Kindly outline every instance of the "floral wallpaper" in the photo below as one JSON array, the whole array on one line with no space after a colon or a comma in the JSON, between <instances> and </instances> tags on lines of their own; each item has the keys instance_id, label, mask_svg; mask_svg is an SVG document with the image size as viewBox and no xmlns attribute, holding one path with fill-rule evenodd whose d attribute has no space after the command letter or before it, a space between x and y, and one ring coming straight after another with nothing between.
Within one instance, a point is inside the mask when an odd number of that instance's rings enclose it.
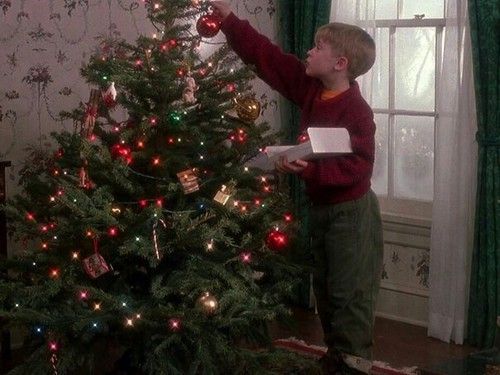
<instances>
[{"instance_id":1,"label":"floral wallpaper","mask_svg":"<svg viewBox=\"0 0 500 375\"><path fill-rule=\"evenodd\" d=\"M382 287L388 289L395 290L425 296L427 296L429 291L429 270L430 254L428 249L415 248L411 246L404 246L386 243L384 250L384 258L382 276Z\"/></svg>"},{"instance_id":2,"label":"floral wallpaper","mask_svg":"<svg viewBox=\"0 0 500 375\"><path fill-rule=\"evenodd\" d=\"M153 29L146 16L143 0L0 0L0 160L10 160L13 164L8 171L7 191L11 194L16 190L16 175L23 162L26 145L43 145L51 131L72 129L73 123L61 121L59 111L73 109L81 102L87 102L90 89L79 74L82 64L86 62L92 53L103 47L106 38L119 37L133 42L139 35L152 35ZM272 39L275 34L275 6L272 0L232 0L231 4L235 13L248 20L259 30ZM265 120L275 127L279 125L279 112L277 106L277 94L268 89L262 82L256 79L254 88L263 105ZM208 51L214 47L208 42L201 46Z\"/></svg>"}]
</instances>

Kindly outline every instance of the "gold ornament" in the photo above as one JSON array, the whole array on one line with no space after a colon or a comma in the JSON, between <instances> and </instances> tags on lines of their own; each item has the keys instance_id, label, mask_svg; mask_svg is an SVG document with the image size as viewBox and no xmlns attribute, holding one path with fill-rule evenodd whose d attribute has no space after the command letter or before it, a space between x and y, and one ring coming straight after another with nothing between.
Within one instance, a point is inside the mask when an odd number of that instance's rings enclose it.
<instances>
[{"instance_id":1,"label":"gold ornament","mask_svg":"<svg viewBox=\"0 0 500 375\"><path fill-rule=\"evenodd\" d=\"M218 303L217 299L208 292L206 292L202 294L202 295L197 301L196 303L197 307L201 310L207 315L212 315L216 312L218 307Z\"/></svg>"},{"instance_id":2,"label":"gold ornament","mask_svg":"<svg viewBox=\"0 0 500 375\"><path fill-rule=\"evenodd\" d=\"M253 123L260 115L261 110L261 106L259 101L252 97L240 97L234 99L236 112L239 118L244 121L249 123Z\"/></svg>"},{"instance_id":3,"label":"gold ornament","mask_svg":"<svg viewBox=\"0 0 500 375\"><path fill-rule=\"evenodd\" d=\"M117 205L113 205L110 210L112 215L115 216L119 216L122 212L122 211L121 207Z\"/></svg>"}]
</instances>

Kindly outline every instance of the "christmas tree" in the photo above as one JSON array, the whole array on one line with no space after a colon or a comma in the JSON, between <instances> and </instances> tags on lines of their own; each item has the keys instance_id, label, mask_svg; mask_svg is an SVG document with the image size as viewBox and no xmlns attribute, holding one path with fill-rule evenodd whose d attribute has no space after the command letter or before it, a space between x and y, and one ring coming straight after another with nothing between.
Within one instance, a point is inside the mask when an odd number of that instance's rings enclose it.
<instances>
[{"instance_id":1,"label":"christmas tree","mask_svg":"<svg viewBox=\"0 0 500 375\"><path fill-rule=\"evenodd\" d=\"M102 40L99 51L82 70L82 75L94 88L87 103L64 115L75 122L75 131L52 134L54 143L50 149L32 149L19 180L23 192L12 199L6 207L12 236L22 244L22 251L11 259L2 261L0 292L0 316L24 334L23 361L11 374L97 374L101 373L148 374L229 374L284 373L283 368L304 368L306 361L271 348L267 323L290 314L286 305L299 271L286 257L291 233L296 229L286 195L280 192L273 177L244 166L245 162L274 141L267 124L259 122L260 105L251 92L252 71L238 65L238 59L224 44L203 59L197 48L217 33L221 23L210 13L209 4L186 0L143 1L157 34L130 44L120 40ZM116 118L121 111L127 115L121 120Z\"/></svg>"}]
</instances>

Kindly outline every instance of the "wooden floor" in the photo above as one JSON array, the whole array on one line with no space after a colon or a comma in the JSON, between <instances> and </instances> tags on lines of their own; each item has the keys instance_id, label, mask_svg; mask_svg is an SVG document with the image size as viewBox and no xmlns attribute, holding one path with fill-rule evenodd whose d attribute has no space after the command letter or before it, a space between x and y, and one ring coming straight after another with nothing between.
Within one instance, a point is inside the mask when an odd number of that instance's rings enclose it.
<instances>
[{"instance_id":1,"label":"wooden floor","mask_svg":"<svg viewBox=\"0 0 500 375\"><path fill-rule=\"evenodd\" d=\"M374 360L383 361L396 368L416 366L420 369L431 369L443 363L455 360L463 360L471 353L478 350L467 345L463 346L445 343L439 340L428 337L426 328L377 317L375 324L374 351ZM272 326L272 334L274 338L287 338L292 336L305 341L309 344L324 346L323 337L319 317L311 310L304 310L298 309L293 312L298 323L295 328L286 328L279 326Z\"/></svg>"},{"instance_id":2,"label":"wooden floor","mask_svg":"<svg viewBox=\"0 0 500 375\"><path fill-rule=\"evenodd\" d=\"M385 362L396 368L416 366L420 369L434 369L445 363L463 360L471 353L478 350L471 347L444 343L436 339L427 337L425 328L385 319L376 318L375 331L374 359ZM323 336L318 316L312 310L294 309L294 315L296 323L293 327L286 327L275 325L271 327L272 338L286 338L293 337L303 340L309 344L323 346ZM4 373L5 369L9 366L0 359L0 374ZM428 374L448 374L457 375L463 372L436 372L432 371ZM19 359L19 353L14 352L14 361ZM479 375L475 372L472 372L473 375Z\"/></svg>"}]
</instances>

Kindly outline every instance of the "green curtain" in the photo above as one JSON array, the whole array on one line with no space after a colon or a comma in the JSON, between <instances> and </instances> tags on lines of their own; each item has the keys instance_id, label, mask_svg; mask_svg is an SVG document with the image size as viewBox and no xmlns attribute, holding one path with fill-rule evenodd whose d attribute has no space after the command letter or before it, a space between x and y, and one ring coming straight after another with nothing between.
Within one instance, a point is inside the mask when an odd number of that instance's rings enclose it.
<instances>
[{"instance_id":1,"label":"green curtain","mask_svg":"<svg viewBox=\"0 0 500 375\"><path fill-rule=\"evenodd\" d=\"M478 127L477 137L478 145L478 177L474 243L470 292L468 327L468 338L471 344L479 347L488 348L494 346L496 327L496 320L500 313L500 95L500 79L499 75L500 57L500 6L498 0L468 0L473 56Z\"/></svg>"},{"instance_id":2,"label":"green curtain","mask_svg":"<svg viewBox=\"0 0 500 375\"><path fill-rule=\"evenodd\" d=\"M301 59L305 59L307 52L314 44L314 37L317 28L329 22L331 0L278 0L279 34L283 50L293 54ZM295 216L301 221L301 229L299 233L299 238L293 250L292 258L305 265L309 263L309 243L307 207L307 200L303 192L303 183L295 176L291 176L288 180L291 195L295 208ZM300 109L290 102L281 101L281 107L282 124L281 130L284 135L284 144L291 144L296 143L299 130ZM306 273L297 293L297 303L306 307L309 303L309 273Z\"/></svg>"},{"instance_id":3,"label":"green curtain","mask_svg":"<svg viewBox=\"0 0 500 375\"><path fill-rule=\"evenodd\" d=\"M279 21L280 26L279 30L282 46L285 51L293 54L301 59L305 59L307 52L314 44L314 38L317 28L329 22L331 4L331 0L280 0L278 3ZM290 105L283 111L291 122L282 127L288 141L295 141L297 137L298 133L299 109L295 106Z\"/></svg>"}]
</instances>

